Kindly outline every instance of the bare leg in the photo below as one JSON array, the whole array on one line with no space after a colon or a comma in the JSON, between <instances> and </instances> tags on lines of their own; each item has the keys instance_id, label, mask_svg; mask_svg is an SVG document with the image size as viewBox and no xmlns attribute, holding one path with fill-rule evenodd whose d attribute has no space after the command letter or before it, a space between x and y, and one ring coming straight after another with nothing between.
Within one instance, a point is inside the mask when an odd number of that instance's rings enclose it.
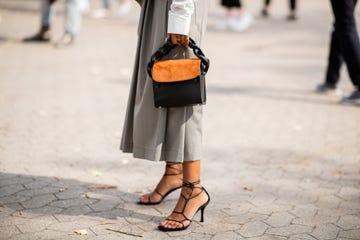
<instances>
[{"instance_id":1,"label":"bare leg","mask_svg":"<svg viewBox=\"0 0 360 240\"><path fill-rule=\"evenodd\" d=\"M139 200L139 204L156 203L154 204L161 202L167 193L173 189L180 188L182 184L182 169L183 167L181 163L175 163L167 162L165 166L165 169L163 177L160 180L154 191L148 194L143 195Z\"/></svg>"},{"instance_id":2,"label":"bare leg","mask_svg":"<svg viewBox=\"0 0 360 240\"><path fill-rule=\"evenodd\" d=\"M264 17L268 17L269 13L269 6L271 1L269 0L265 0L264 3L264 5L262 11L262 16Z\"/></svg>"},{"instance_id":3,"label":"bare leg","mask_svg":"<svg viewBox=\"0 0 360 240\"><path fill-rule=\"evenodd\" d=\"M202 187L200 183L200 160L196 161L186 162L183 163L183 170L184 184L182 188L181 195L178 201L172 214L158 226L162 227L175 229L189 226L191 222L185 218L192 219L199 208L209 201L209 197ZM193 188L189 187L189 183L193 183ZM190 198L190 200L186 203L186 199Z\"/></svg>"}]
</instances>

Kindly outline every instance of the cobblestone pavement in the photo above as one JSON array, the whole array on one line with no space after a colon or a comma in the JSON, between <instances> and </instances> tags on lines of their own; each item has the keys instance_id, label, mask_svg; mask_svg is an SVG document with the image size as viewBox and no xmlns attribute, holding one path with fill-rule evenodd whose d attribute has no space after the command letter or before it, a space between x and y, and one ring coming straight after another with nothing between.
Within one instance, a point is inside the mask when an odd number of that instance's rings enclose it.
<instances>
[{"instance_id":1,"label":"cobblestone pavement","mask_svg":"<svg viewBox=\"0 0 360 240\"><path fill-rule=\"evenodd\" d=\"M285 22L284 17L286 13L285 1L275 1L270 20L257 19L255 25L247 33L215 32L212 26L222 13L213 1L204 49L213 62L208 77L208 103L205 108L204 129L204 157L202 167L202 181L210 193L212 200L205 213L205 223L196 222L184 232L163 233L156 230L157 225L171 210L178 194L173 194L161 205L148 207L135 205L135 201L139 195L155 185L162 172L163 164L133 159L118 150L136 42L137 7L127 19L114 17L104 20L84 19L84 28L75 45L67 49L57 50L49 44L23 44L18 40L33 33L38 27L38 1L22 0L0 0L0 239L92 239L242 239L307 239L360 239L360 108L340 105L336 96L320 96L313 92L315 85L323 80L329 37L331 18L330 10L326 1L301 0L301 19L295 23ZM352 87L345 69L339 86L345 94L351 93ZM54 27L54 36L59 38L62 28L61 10ZM260 1L248 1L249 11L259 13Z\"/></svg>"}]
</instances>

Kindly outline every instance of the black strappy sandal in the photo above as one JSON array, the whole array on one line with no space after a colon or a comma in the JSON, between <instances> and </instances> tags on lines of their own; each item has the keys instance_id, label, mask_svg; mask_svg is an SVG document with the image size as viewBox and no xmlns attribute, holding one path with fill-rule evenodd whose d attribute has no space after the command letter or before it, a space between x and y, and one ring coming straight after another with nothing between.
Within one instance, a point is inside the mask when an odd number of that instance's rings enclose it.
<instances>
[{"instance_id":1,"label":"black strappy sandal","mask_svg":"<svg viewBox=\"0 0 360 240\"><path fill-rule=\"evenodd\" d=\"M168 228L164 226L158 226L159 230L164 232L173 231L179 231L187 229L191 224L192 223L192 219L188 218L184 213L185 209L187 205L190 200L195 198L201 194L203 192L207 193L208 198L207 202L200 206L195 213L193 217L194 217L199 210L201 210L201 217L200 222L204 222L204 212L207 205L209 204L210 200L210 196L204 187L196 187L195 185L199 184L201 180L199 180L195 182L188 182L184 180L182 186L184 187L191 188L191 190L190 197L187 197L182 194L180 195L184 198L185 202L184 206L181 212L175 211L172 212L183 216L184 218L183 220L179 220L168 218L165 220L173 221L181 224L182 226L183 227L175 228ZM200 189L202 190L197 194L195 196L191 196L195 188ZM189 224L185 226L184 224L185 220L189 222Z\"/></svg>"},{"instance_id":2,"label":"black strappy sandal","mask_svg":"<svg viewBox=\"0 0 360 240\"><path fill-rule=\"evenodd\" d=\"M151 193L148 194L148 201L146 202L138 201L137 204L144 205L155 205L159 204L171 193L176 190L181 189L182 186L180 186L170 190L164 194L160 193L157 189L157 186L153 192L159 195L161 198L159 201L155 202L154 203L151 199ZM170 168L175 170L179 173L166 173L162 176L164 177L171 176L182 175L183 172L182 169L179 169L171 165L177 165L175 164L168 164L167 163L166 168Z\"/></svg>"}]
</instances>

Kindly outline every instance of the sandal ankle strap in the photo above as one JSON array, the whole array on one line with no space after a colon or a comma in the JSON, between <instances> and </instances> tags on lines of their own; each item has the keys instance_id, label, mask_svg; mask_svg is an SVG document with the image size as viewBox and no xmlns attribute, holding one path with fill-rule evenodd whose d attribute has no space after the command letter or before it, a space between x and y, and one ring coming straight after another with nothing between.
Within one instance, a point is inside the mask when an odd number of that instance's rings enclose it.
<instances>
[{"instance_id":1,"label":"sandal ankle strap","mask_svg":"<svg viewBox=\"0 0 360 240\"><path fill-rule=\"evenodd\" d=\"M181 186L186 187L188 187L192 189L196 188L196 186L194 185L200 184L200 179L196 181L192 182L190 182L186 180L183 179L183 185Z\"/></svg>"}]
</instances>

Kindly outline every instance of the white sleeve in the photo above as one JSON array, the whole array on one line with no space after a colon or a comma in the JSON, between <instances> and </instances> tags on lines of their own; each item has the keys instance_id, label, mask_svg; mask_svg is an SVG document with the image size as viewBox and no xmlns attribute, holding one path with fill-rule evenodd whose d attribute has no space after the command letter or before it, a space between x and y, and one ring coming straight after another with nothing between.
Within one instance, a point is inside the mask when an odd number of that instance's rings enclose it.
<instances>
[{"instance_id":1,"label":"white sleeve","mask_svg":"<svg viewBox=\"0 0 360 240\"><path fill-rule=\"evenodd\" d=\"M190 30L191 16L193 14L194 10L194 0L172 0L172 2L168 16L168 30L167 28L168 33L187 35L188 35Z\"/></svg>"}]
</instances>

